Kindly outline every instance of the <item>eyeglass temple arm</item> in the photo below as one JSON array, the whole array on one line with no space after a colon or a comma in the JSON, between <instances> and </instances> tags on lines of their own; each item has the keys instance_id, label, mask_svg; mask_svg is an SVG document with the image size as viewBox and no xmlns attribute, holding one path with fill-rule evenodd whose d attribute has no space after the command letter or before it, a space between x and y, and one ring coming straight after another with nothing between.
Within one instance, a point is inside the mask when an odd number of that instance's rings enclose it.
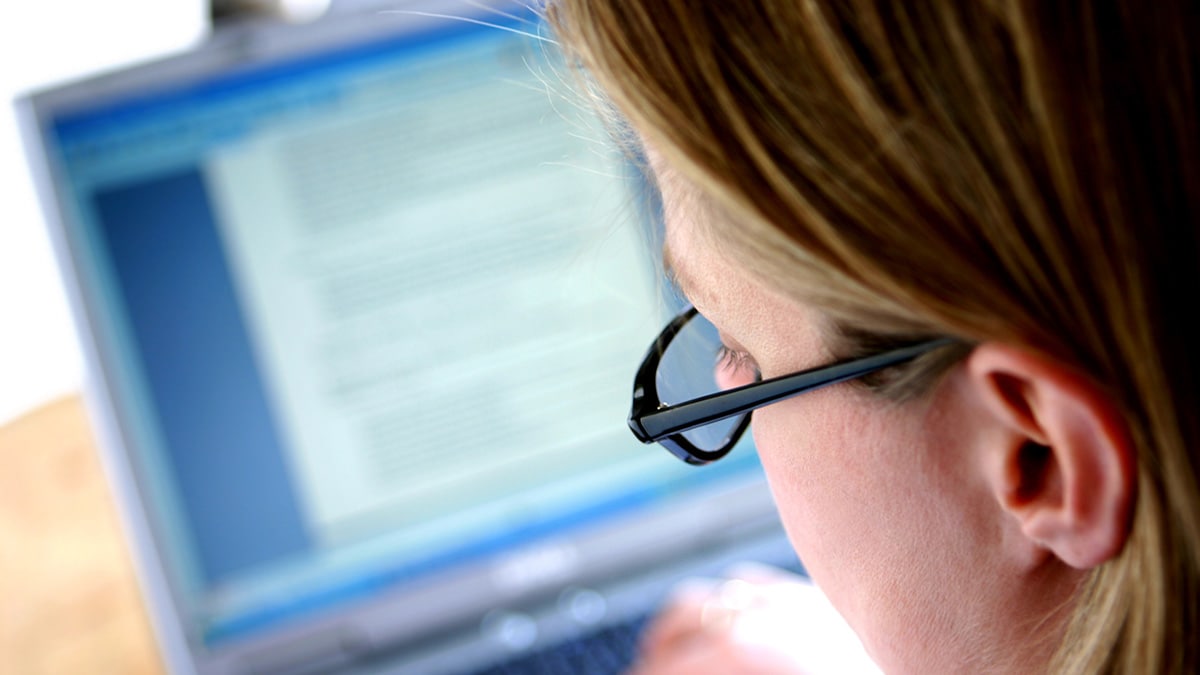
<instances>
[{"instance_id":1,"label":"eyeglass temple arm","mask_svg":"<svg viewBox=\"0 0 1200 675\"><path fill-rule=\"evenodd\" d=\"M674 406L663 407L636 420L641 429L634 429L635 433L646 442L654 442L668 436L743 413L818 388L858 378L875 371L910 360L935 348L957 342L951 338L940 338L934 340L854 360L779 377L712 394Z\"/></svg>"}]
</instances>

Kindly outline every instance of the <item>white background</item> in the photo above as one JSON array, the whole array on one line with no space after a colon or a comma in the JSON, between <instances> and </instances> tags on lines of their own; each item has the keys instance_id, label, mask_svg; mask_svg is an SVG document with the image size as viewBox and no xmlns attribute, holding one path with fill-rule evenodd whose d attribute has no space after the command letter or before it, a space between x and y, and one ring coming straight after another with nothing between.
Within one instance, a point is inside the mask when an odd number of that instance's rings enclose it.
<instances>
[{"instance_id":1,"label":"white background","mask_svg":"<svg viewBox=\"0 0 1200 675\"><path fill-rule=\"evenodd\" d=\"M24 157L11 102L14 97L29 90L187 48L207 34L207 2L203 0L5 0L0 3L0 425L42 403L81 388L83 365L68 309Z\"/></svg>"}]
</instances>

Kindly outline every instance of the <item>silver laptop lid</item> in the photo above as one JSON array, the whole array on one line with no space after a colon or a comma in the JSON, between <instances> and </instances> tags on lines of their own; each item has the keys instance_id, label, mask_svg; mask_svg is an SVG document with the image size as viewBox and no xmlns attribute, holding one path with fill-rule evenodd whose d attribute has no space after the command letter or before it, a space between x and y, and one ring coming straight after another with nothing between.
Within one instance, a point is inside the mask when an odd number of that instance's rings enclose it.
<instances>
[{"instance_id":1,"label":"silver laptop lid","mask_svg":"<svg viewBox=\"0 0 1200 675\"><path fill-rule=\"evenodd\" d=\"M272 654L297 654L316 663L419 640L481 617L489 608L520 605L570 584L594 583L687 552L771 512L751 450L699 471L634 441L624 426L632 369L671 309L659 281L655 239L639 177L564 83L535 16L510 4L440 1L360 6L308 26L256 26L223 35L186 55L38 93L19 102L30 150L91 361L94 406L166 659L174 672L240 672L273 667ZM708 495L743 488L748 498L713 505Z\"/></svg>"}]
</instances>

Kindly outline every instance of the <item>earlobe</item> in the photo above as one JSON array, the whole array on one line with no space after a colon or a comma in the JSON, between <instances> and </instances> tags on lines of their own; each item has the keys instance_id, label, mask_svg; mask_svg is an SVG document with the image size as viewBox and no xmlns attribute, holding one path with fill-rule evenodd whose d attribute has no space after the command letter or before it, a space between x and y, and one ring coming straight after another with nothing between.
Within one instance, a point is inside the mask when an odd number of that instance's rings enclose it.
<instances>
[{"instance_id":1,"label":"earlobe","mask_svg":"<svg viewBox=\"0 0 1200 675\"><path fill-rule=\"evenodd\" d=\"M999 505L1016 519L1027 541L1052 553L1068 565L1082 569L1093 568L1118 554L1126 541L1135 496L1136 470L1134 451L1123 416L1114 401L1094 381L1064 365L1006 345L986 343L974 349L966 364L968 379L990 415L988 422L1003 432L992 436L1000 447L991 448L996 453L989 478Z\"/></svg>"}]
</instances>

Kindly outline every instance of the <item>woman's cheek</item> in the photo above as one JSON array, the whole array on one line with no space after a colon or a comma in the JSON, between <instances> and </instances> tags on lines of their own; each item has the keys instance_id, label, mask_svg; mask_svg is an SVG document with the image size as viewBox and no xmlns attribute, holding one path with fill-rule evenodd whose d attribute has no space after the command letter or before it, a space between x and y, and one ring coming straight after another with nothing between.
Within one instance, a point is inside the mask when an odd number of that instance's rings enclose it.
<instances>
[{"instance_id":1,"label":"woman's cheek","mask_svg":"<svg viewBox=\"0 0 1200 675\"><path fill-rule=\"evenodd\" d=\"M756 446L784 527L795 550L819 586L832 581L824 571L839 556L836 547L846 533L847 525L857 515L854 503L847 503L848 496L856 492L857 486L848 484L858 472L845 470L837 464L854 449L843 446L847 440L832 432L829 417L839 412L821 404L823 396L818 392L811 395L813 400L804 402L794 399L757 411L752 428Z\"/></svg>"},{"instance_id":2,"label":"woman's cheek","mask_svg":"<svg viewBox=\"0 0 1200 675\"><path fill-rule=\"evenodd\" d=\"M807 547L806 525L812 525L811 505L805 499L814 492L810 483L814 477L805 465L806 448L799 443L789 425L789 416L777 414L779 410L761 409L755 412L751 429L759 456L782 521L797 552L803 556ZM773 407L785 407L786 402Z\"/></svg>"}]
</instances>

